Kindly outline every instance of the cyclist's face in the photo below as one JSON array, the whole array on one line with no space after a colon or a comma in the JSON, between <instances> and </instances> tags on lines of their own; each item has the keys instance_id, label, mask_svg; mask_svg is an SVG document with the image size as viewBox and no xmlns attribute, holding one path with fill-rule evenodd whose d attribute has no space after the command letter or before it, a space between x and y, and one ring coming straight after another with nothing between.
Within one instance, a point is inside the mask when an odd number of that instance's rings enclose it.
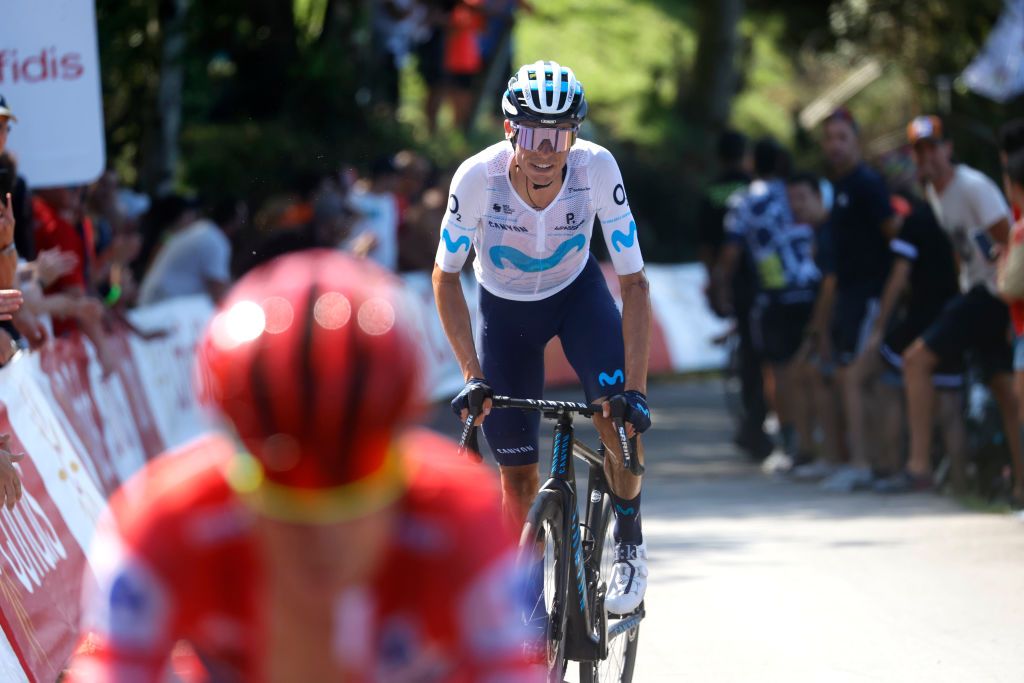
<instances>
[{"instance_id":1,"label":"cyclist's face","mask_svg":"<svg viewBox=\"0 0 1024 683\"><path fill-rule=\"evenodd\" d=\"M549 140L543 140L537 149L533 150L526 149L518 144L515 145L515 161L532 183L539 185L546 185L561 177L562 170L566 164L569 150L557 152ZM506 120L505 124L506 136L511 138L514 133L510 122ZM563 124L557 128L571 129L571 125Z\"/></svg>"},{"instance_id":2,"label":"cyclist's face","mask_svg":"<svg viewBox=\"0 0 1024 683\"><path fill-rule=\"evenodd\" d=\"M315 601L324 599L325 591L336 591L346 586L367 581L379 568L394 536L395 513L392 507L354 519L328 524L296 524L261 517L260 526L269 563L276 577L299 595Z\"/></svg>"},{"instance_id":3,"label":"cyclist's face","mask_svg":"<svg viewBox=\"0 0 1024 683\"><path fill-rule=\"evenodd\" d=\"M839 119L828 121L824 126L823 148L830 165L836 170L844 170L856 165L859 160L859 144L857 135L852 125L847 121Z\"/></svg>"}]
</instances>

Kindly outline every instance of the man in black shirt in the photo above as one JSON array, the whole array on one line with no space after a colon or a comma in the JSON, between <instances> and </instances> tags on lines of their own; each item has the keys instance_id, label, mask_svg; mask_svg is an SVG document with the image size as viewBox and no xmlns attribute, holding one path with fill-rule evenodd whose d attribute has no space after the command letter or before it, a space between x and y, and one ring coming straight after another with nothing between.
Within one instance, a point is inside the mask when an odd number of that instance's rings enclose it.
<instances>
[{"instance_id":1,"label":"man in black shirt","mask_svg":"<svg viewBox=\"0 0 1024 683\"><path fill-rule=\"evenodd\" d=\"M874 399L882 419L883 445L874 452L871 462L875 479L873 489L881 494L906 491L911 483L902 467L904 414L901 394L903 365L902 354L939 316L946 304L959 294L958 276L953 246L928 204L915 198L896 195L892 201L902 224L898 236L890 242L893 261L881 300L877 317L858 364L884 373L883 381ZM933 382L939 393L940 414L947 453L962 454L964 445L963 421L960 412L960 389L962 385L963 365L960 358L952 358L941 363L933 376ZM896 311L902 300L902 310Z\"/></svg>"},{"instance_id":2,"label":"man in black shirt","mask_svg":"<svg viewBox=\"0 0 1024 683\"><path fill-rule=\"evenodd\" d=\"M0 199L6 201L5 197L7 192L12 193L12 204L15 221L15 243L19 257L30 261L35 259L35 254L31 205L31 200L25 179L15 173L10 177L0 177ZM0 155L10 155L5 149L8 135L11 129L11 123L18 121L4 97L0 94ZM16 164L12 158L7 166L11 168L16 168Z\"/></svg>"},{"instance_id":3,"label":"man in black shirt","mask_svg":"<svg viewBox=\"0 0 1024 683\"><path fill-rule=\"evenodd\" d=\"M731 304L739 340L739 369L743 410L742 423L733 441L756 459L761 460L772 452L773 444L762 428L767 410L765 402L761 360L753 344L749 318L755 295L755 279L750 260L744 257L733 274L731 285L732 299ZM727 130L719 138L717 151L721 172L707 188L700 204L698 216L698 254L707 271L709 286L708 299L717 314L724 317L729 314L717 306L715 292L711 291L712 276L725 241L724 221L729 197L747 188L751 181L747 137L738 132Z\"/></svg>"},{"instance_id":4,"label":"man in black shirt","mask_svg":"<svg viewBox=\"0 0 1024 683\"><path fill-rule=\"evenodd\" d=\"M834 201L831 218L836 258L836 300L833 317L834 349L838 366L837 374L843 395L847 434L851 455L851 467L841 469L825 481L825 489L848 491L869 485L872 478L868 463L866 400L870 379L854 362L861 351L877 314L878 302L887 277L891 259L888 242L898 232L898 225L890 204L888 191L882 177L863 162L860 150L859 129L851 114L846 109L838 109L825 120L823 148L831 170L834 188Z\"/></svg>"}]
</instances>

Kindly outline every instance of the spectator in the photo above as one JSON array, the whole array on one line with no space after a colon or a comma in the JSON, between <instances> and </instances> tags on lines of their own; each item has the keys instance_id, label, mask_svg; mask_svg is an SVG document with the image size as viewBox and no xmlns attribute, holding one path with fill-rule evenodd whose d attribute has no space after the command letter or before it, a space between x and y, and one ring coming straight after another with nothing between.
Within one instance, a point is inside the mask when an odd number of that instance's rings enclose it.
<instances>
[{"instance_id":1,"label":"spectator","mask_svg":"<svg viewBox=\"0 0 1024 683\"><path fill-rule=\"evenodd\" d=\"M898 236L890 242L894 260L880 303L879 313L858 362L865 374L884 374L885 380L877 384L872 400L879 408L882 443L870 459L875 480L872 488L879 493L903 492L912 485L903 468L905 414L900 390L904 388L902 354L939 316L944 308L959 292L953 247L928 204L908 196L894 195L893 203L901 224ZM956 357L939 364L931 378L937 392L940 420L947 455L951 458L954 488L962 492L965 482L965 438L961 407L963 367L962 358ZM901 300L904 304L901 311L897 310Z\"/></svg>"},{"instance_id":2,"label":"spectator","mask_svg":"<svg viewBox=\"0 0 1024 683\"><path fill-rule=\"evenodd\" d=\"M16 123L17 119L8 105L4 97L0 94L0 157L7 156L9 160L11 177L5 179L0 176L0 186L4 187L4 193L10 192L12 196L15 225L15 243L19 256L30 261L34 259L36 254L35 248L30 194L25 179L16 173L16 162L10 152L6 150L6 142L12 129L11 124Z\"/></svg>"},{"instance_id":3,"label":"spectator","mask_svg":"<svg viewBox=\"0 0 1024 683\"><path fill-rule=\"evenodd\" d=\"M46 286L44 294L65 294L73 303L74 316L70 309L61 311L53 320L54 335L60 336L79 329L90 339L94 346L105 377L110 375L118 366L119 360L108 343L102 325L104 309L90 286L95 259L92 223L83 212L84 191L79 187L58 187L38 191L32 196L36 246L41 250L57 249L75 255L75 266Z\"/></svg>"},{"instance_id":4,"label":"spectator","mask_svg":"<svg viewBox=\"0 0 1024 683\"><path fill-rule=\"evenodd\" d=\"M1013 358L1009 342L1010 320L1008 306L997 295L995 258L999 247L1006 249L1009 231L1009 208L995 183L982 173L952 161L952 144L944 138L941 120L934 116L914 118L908 126L908 137L927 197L941 225L950 238L960 262L960 296L949 302L937 319L908 349L903 355L910 430L910 456L907 468L908 491L932 490L934 484L932 479L931 446L934 393L932 375L941 364L955 361L971 350L981 367L999 407L1015 474L1014 494L1019 497L1024 491L1020 433L1017 428L1017 402L1012 383Z\"/></svg>"},{"instance_id":5,"label":"spectator","mask_svg":"<svg viewBox=\"0 0 1024 683\"><path fill-rule=\"evenodd\" d=\"M888 242L897 233L897 221L890 204L889 193L881 176L861 160L858 124L846 109L838 109L825 119L823 146L833 178L835 199L831 219L836 255L836 294L833 329L837 376L843 397L846 431L852 462L831 475L823 484L827 490L850 491L871 485L867 440L874 432L869 427L872 422L867 414L866 396L872 387L853 361L858 357L877 314L879 298L885 283L891 259Z\"/></svg>"},{"instance_id":6,"label":"spectator","mask_svg":"<svg viewBox=\"0 0 1024 683\"><path fill-rule=\"evenodd\" d=\"M774 404L779 418L782 454L778 465L766 462L769 467L789 468L812 460L808 453L813 441L807 399L803 381L804 367L796 356L810 319L821 275L813 259L813 230L807 225L794 225L787 199L784 179L789 169L789 156L773 139L759 140L754 149L755 180L746 192L731 197L725 223L727 243L720 258L716 286L720 287L721 307L728 308L729 297L725 296L745 248L753 262L757 286L757 294L750 315L751 334L758 353L772 367L774 379Z\"/></svg>"},{"instance_id":7,"label":"spectator","mask_svg":"<svg viewBox=\"0 0 1024 683\"><path fill-rule=\"evenodd\" d=\"M743 256L737 261L733 278L729 285L732 298L728 303L735 318L739 344L741 393L743 410L742 422L734 438L734 443L756 460L762 460L770 454L773 448L772 440L764 432L764 422L767 412L761 362L754 348L750 330L749 316L753 303L756 284L749 256L742 244ZM717 293L712 290L713 275L725 238L724 222L727 210L727 200L736 193L747 188L751 180L749 172L751 163L746 135L730 130L720 136L717 147L720 173L707 188L701 202L698 215L698 254L707 271L709 286L708 295L709 301L718 314L724 316L728 314L717 306Z\"/></svg>"},{"instance_id":8,"label":"spectator","mask_svg":"<svg viewBox=\"0 0 1024 683\"><path fill-rule=\"evenodd\" d=\"M345 246L350 249L360 240L364 241L372 237L373 245L368 256L381 265L393 271L397 269L398 245L398 203L394 194L396 186L396 170L391 157L380 157L371 166L369 176L357 182L350 194L349 200L353 206L363 217L354 230L354 234L346 242Z\"/></svg>"},{"instance_id":9,"label":"spectator","mask_svg":"<svg viewBox=\"0 0 1024 683\"><path fill-rule=\"evenodd\" d=\"M526 0L485 0L484 6L488 18L480 42L481 55L485 68L492 68L495 73L505 74L514 73L513 56L514 51L512 38L517 10L521 10L531 14L535 11L533 5ZM506 87L505 83L501 82L497 91L486 93L485 97L501 97Z\"/></svg>"},{"instance_id":10,"label":"spectator","mask_svg":"<svg viewBox=\"0 0 1024 683\"><path fill-rule=\"evenodd\" d=\"M383 103L393 110L397 107L399 99L399 73L414 45L425 39L425 23L427 16L427 10L419 0L381 0L372 4L372 46L376 52L376 72L373 82L377 88L373 94L375 100Z\"/></svg>"},{"instance_id":11,"label":"spectator","mask_svg":"<svg viewBox=\"0 0 1024 683\"><path fill-rule=\"evenodd\" d=\"M480 39L484 26L484 16L481 0L459 0L450 14L444 61L449 99L452 105L455 126L464 132L468 130L472 119L474 100L474 89L483 66L480 44Z\"/></svg>"},{"instance_id":12,"label":"spectator","mask_svg":"<svg viewBox=\"0 0 1024 683\"><path fill-rule=\"evenodd\" d=\"M0 320L10 320L13 313L22 305L22 293L13 288L18 258L14 241L16 229L16 221L12 193L4 192L0 197ZM20 475L14 464L24 458L24 453L14 453L9 446L10 434L0 434L0 505L5 505L10 511L22 495L22 485ZM3 351L7 352L2 360L5 364L17 348L13 339L4 331L0 330L4 336ZM0 112L8 110L0 97ZM0 121L0 127L6 129L7 121ZM0 142L7 135L0 132Z\"/></svg>"},{"instance_id":13,"label":"spectator","mask_svg":"<svg viewBox=\"0 0 1024 683\"><path fill-rule=\"evenodd\" d=\"M432 135L436 132L438 112L443 99L445 47L446 30L451 12L455 5L455 0L420 0L426 11L422 26L421 40L416 48L417 62L417 69L424 82L426 93L424 105L428 132Z\"/></svg>"},{"instance_id":14,"label":"spectator","mask_svg":"<svg viewBox=\"0 0 1024 683\"><path fill-rule=\"evenodd\" d=\"M0 157L0 205L3 209L5 222L13 232L13 248L6 257L3 266L7 272L0 279L8 281L7 287L14 287L16 282L14 269L18 269L20 255L17 251L18 242L30 244L30 248L34 248L34 239L31 235L26 239L22 234L22 223L18 216L18 208L15 198L19 184L24 188L24 182L18 176L14 156L4 153ZM9 338L16 341L23 338L36 348L45 341L46 335L45 329L36 318L29 306L23 306L14 313L11 319L0 322L0 327L4 332L4 339ZM9 209L6 205L8 197L12 198ZM31 230L32 223L29 218L27 224ZM6 346L0 340L0 349Z\"/></svg>"},{"instance_id":15,"label":"spectator","mask_svg":"<svg viewBox=\"0 0 1024 683\"><path fill-rule=\"evenodd\" d=\"M1015 385L1018 403L1018 423L1024 431L1024 259L1024 219L1018 219L1011 232L1010 249L1003 272L1000 277L1000 290L1008 302L1016 336L1014 354ZM1004 179L1010 190L1010 198L1015 210L1024 204L1024 143L1024 139L1004 135L1002 139L1004 158ZM1013 498L1016 506L1024 505L1024 497L1017 485ZM1024 120L1017 123L1024 130Z\"/></svg>"},{"instance_id":16,"label":"spectator","mask_svg":"<svg viewBox=\"0 0 1024 683\"><path fill-rule=\"evenodd\" d=\"M836 382L830 330L835 286L835 254L829 213L822 188L827 182L810 173L797 173L787 181L787 197L796 223L808 226L814 231L815 261L822 278L812 315L798 356L807 366L806 380L813 398L814 415L823 435L823 453L814 462L797 465L791 474L799 480L816 481L832 474L848 457L843 431L842 402Z\"/></svg>"},{"instance_id":17,"label":"spectator","mask_svg":"<svg viewBox=\"0 0 1024 683\"><path fill-rule=\"evenodd\" d=\"M237 227L234 215L222 226L187 209L192 201L179 197L170 199L176 202L184 209L169 230L169 235L142 281L139 292L139 305L147 305L177 297L206 294L216 303L220 300L230 284L231 244L225 230Z\"/></svg>"},{"instance_id":18,"label":"spectator","mask_svg":"<svg viewBox=\"0 0 1024 683\"><path fill-rule=\"evenodd\" d=\"M418 202L412 205L406 213L406 220L400 234L399 251L399 271L429 271L433 265L433 253L437 240L436 226L443 220L449 202L447 189L451 179L450 177L424 192Z\"/></svg>"}]
</instances>

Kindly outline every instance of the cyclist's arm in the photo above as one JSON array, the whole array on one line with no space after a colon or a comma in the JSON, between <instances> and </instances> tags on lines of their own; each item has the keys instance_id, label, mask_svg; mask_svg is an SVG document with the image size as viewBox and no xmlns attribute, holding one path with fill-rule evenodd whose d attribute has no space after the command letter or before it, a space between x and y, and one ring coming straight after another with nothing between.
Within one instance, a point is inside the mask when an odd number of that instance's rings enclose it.
<instances>
[{"instance_id":1,"label":"cyclist's arm","mask_svg":"<svg viewBox=\"0 0 1024 683\"><path fill-rule=\"evenodd\" d=\"M440 321L465 378L483 376L474 343L471 322L460 279L460 273L468 257L472 240L476 233L481 213L479 204L485 197L487 186L486 168L472 158L460 165L452 180L447 211L442 221L432 280L435 301Z\"/></svg>"},{"instance_id":2,"label":"cyclist's arm","mask_svg":"<svg viewBox=\"0 0 1024 683\"><path fill-rule=\"evenodd\" d=\"M474 342L469 311L464 295L459 272L452 273L444 271L439 265L435 265L432 278L435 301L441 323L463 375L464 379L483 376Z\"/></svg>"},{"instance_id":3,"label":"cyclist's arm","mask_svg":"<svg viewBox=\"0 0 1024 683\"><path fill-rule=\"evenodd\" d=\"M592 197L597 215L600 219L605 240L615 271L619 277L623 307L622 312L625 349L625 389L646 392L651 318L651 307L648 282L643 269L644 262L640 248L637 225L629 206L620 171L614 157L606 150L601 149L594 157L591 184Z\"/></svg>"},{"instance_id":4,"label":"cyclist's arm","mask_svg":"<svg viewBox=\"0 0 1024 683\"><path fill-rule=\"evenodd\" d=\"M637 390L646 394L652 311L649 290L649 283L643 270L636 273L619 276L620 287L623 306L622 313L623 334L625 349L625 390Z\"/></svg>"}]
</instances>

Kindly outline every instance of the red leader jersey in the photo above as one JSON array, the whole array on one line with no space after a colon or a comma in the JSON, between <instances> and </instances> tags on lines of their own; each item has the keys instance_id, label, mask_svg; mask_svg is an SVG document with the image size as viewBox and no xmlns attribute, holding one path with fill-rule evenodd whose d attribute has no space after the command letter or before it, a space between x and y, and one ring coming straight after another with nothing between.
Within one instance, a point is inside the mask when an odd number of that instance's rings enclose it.
<instances>
[{"instance_id":1,"label":"red leader jersey","mask_svg":"<svg viewBox=\"0 0 1024 683\"><path fill-rule=\"evenodd\" d=\"M252 511L226 481L225 471L236 451L226 438L208 437L153 461L111 499L111 513L97 534L91 560L99 588L87 591L82 642L70 667L69 681L79 683L161 681L176 643L187 640L209 671L191 680L265 682L266 619L262 615L268 593ZM495 480L485 468L455 457L453 443L422 429L405 436L399 446L408 467L408 483L399 503L399 524L381 571L369 585L335 596L333 652L346 667L360 671L358 681L477 682L542 681L543 675L523 652L524 637L512 540L502 530ZM357 552L359 548L339 548L339 552Z\"/></svg>"}]
</instances>

